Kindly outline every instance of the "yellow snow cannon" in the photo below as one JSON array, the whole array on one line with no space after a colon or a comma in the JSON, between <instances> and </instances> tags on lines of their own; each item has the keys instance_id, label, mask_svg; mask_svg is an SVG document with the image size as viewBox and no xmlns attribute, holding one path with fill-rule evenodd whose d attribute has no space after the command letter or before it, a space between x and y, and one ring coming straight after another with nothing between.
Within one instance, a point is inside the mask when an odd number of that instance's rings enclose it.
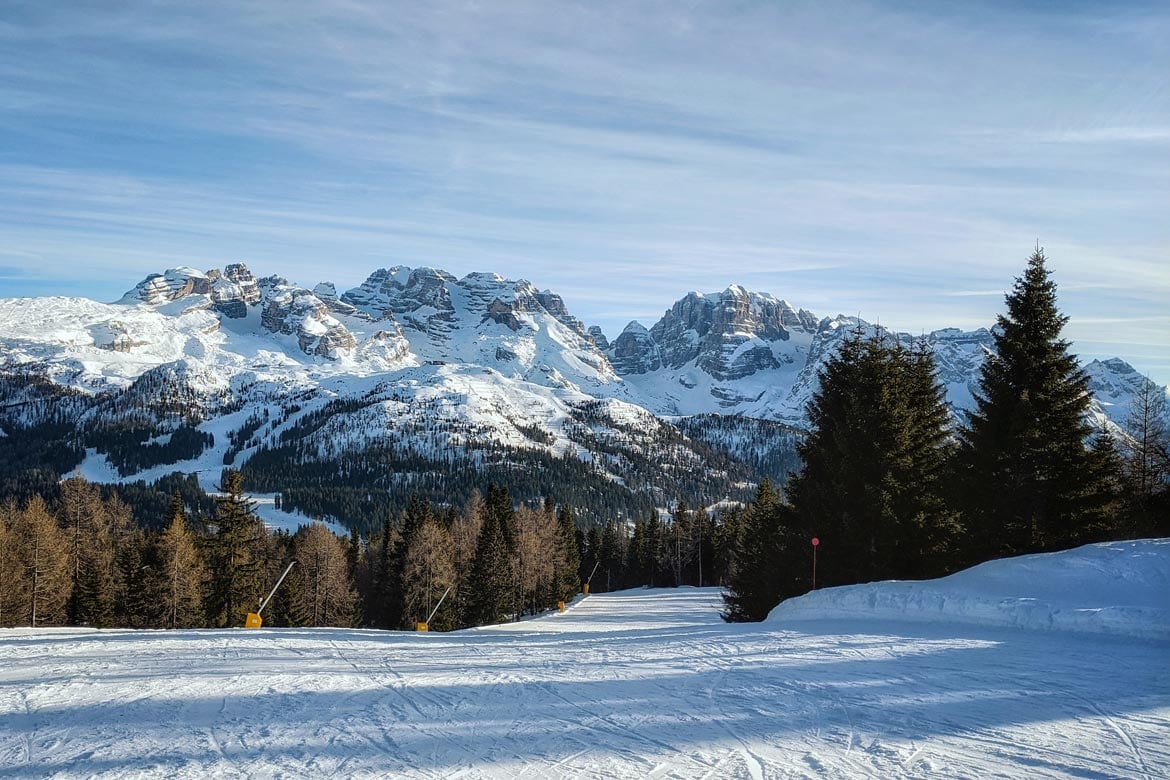
<instances>
[{"instance_id":1,"label":"yellow snow cannon","mask_svg":"<svg viewBox=\"0 0 1170 780\"><path fill-rule=\"evenodd\" d=\"M246 617L245 624L245 629L258 629L262 627L262 621L261 612L271 600L276 591L297 562L294 558L290 563L266 598L262 599L259 604L257 611L248 613Z\"/></svg>"}]
</instances>

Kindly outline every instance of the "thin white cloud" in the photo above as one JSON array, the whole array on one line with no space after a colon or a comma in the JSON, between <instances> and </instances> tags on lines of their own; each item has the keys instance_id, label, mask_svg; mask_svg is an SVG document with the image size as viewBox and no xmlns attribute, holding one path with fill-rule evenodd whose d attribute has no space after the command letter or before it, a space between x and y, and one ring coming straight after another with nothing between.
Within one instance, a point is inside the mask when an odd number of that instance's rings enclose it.
<instances>
[{"instance_id":1,"label":"thin white cloud","mask_svg":"<svg viewBox=\"0 0 1170 780\"><path fill-rule=\"evenodd\" d=\"M940 294L946 297L974 297L997 296L1003 296L1007 288L998 290L971 290L945 291Z\"/></svg>"},{"instance_id":2,"label":"thin white cloud","mask_svg":"<svg viewBox=\"0 0 1170 780\"><path fill-rule=\"evenodd\" d=\"M1104 127L1080 130L1072 130L1036 136L1037 140L1058 143L1091 144L1107 143L1148 142L1170 143L1170 127Z\"/></svg>"}]
</instances>

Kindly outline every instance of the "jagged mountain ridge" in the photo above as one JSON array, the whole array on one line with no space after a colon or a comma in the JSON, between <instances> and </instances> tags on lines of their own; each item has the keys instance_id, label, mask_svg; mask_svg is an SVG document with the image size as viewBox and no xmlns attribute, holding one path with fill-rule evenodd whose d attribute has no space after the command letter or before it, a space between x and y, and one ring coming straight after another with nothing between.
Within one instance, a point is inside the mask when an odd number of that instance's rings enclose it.
<instances>
[{"instance_id":1,"label":"jagged mountain ridge","mask_svg":"<svg viewBox=\"0 0 1170 780\"><path fill-rule=\"evenodd\" d=\"M83 466L98 479L152 478L176 469L199 472L210 488L224 464L253 467L269 489L280 489L279 474L305 474L304 463L342 464L371 451L388 458L408 476L465 464L472 469L542 468L570 459L598 478L595 493L637 495L636 506L666 506L684 489L703 489L705 500L746 494L767 464L791 464L785 452L760 452L773 421L799 427L820 366L850 329L868 326L848 317L820 318L772 296L733 285L720 293L685 295L649 329L634 322L612 341L571 314L560 296L524 281L479 272L459 278L438 269L400 267L376 270L362 285L340 294L330 282L304 288L277 276L256 279L243 263L205 272L183 267L147 277L113 305L76 298L0 299L0 367L9 379L0 387L17 388L23 377L53 382L83 435ZM979 365L991 341L990 332L947 329L929 334L952 405L968 409ZM1137 373L1122 360L1090 363L1100 415L1122 420ZM31 405L12 389L0 402L0 432L62 417L51 398ZM157 448L153 466L128 451L135 445ZM122 430L115 446L107 443L110 430ZM730 426L717 415L734 415L741 421Z\"/></svg>"}]
</instances>

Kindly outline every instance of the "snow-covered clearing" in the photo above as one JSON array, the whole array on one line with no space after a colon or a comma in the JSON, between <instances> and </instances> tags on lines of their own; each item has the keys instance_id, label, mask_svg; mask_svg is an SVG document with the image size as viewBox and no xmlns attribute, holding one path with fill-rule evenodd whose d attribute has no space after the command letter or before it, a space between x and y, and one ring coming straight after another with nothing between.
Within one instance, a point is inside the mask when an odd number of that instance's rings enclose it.
<instances>
[{"instance_id":1,"label":"snow-covered clearing","mask_svg":"<svg viewBox=\"0 0 1170 780\"><path fill-rule=\"evenodd\" d=\"M1118 620L1102 635L1057 627L1044 630L922 619L900 620L888 610L875 617L804 613L799 621L727 626L718 619L719 591L682 588L588 596L567 613L516 624L447 634L384 633L364 630L150 631L16 630L0 632L0 777L89 776L271 777L276 776L573 777L987 776L1170 777L1170 641L1136 637ZM1112 558L1111 568L1083 567L1079 587L1090 601L1103 592L1119 606L1147 599L1150 576L1119 584L1120 573L1132 564L1167 571L1170 542L1146 542ZM1016 581L1022 588L1046 569L1031 558ZM1013 561L998 563L994 579L1007 589ZM1070 560L1051 555L1047 573L1068 569Z\"/></svg>"}]
</instances>

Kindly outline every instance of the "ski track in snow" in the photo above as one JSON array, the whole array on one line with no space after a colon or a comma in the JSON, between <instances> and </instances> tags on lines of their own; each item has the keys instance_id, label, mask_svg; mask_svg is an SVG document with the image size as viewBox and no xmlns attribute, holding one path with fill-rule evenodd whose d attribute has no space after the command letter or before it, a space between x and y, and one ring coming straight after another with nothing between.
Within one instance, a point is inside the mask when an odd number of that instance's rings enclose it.
<instances>
[{"instance_id":1,"label":"ski track in snow","mask_svg":"<svg viewBox=\"0 0 1170 780\"><path fill-rule=\"evenodd\" d=\"M684 588L589 596L562 615L448 634L419 634L338 629L147 631L60 629L0 631L0 778L65 777L524 777L708 778L997 776L1154 778L1170 776L1170 643L1163 640L853 618L790 627L773 623L728 625L719 621L719 590Z\"/></svg>"}]
</instances>

